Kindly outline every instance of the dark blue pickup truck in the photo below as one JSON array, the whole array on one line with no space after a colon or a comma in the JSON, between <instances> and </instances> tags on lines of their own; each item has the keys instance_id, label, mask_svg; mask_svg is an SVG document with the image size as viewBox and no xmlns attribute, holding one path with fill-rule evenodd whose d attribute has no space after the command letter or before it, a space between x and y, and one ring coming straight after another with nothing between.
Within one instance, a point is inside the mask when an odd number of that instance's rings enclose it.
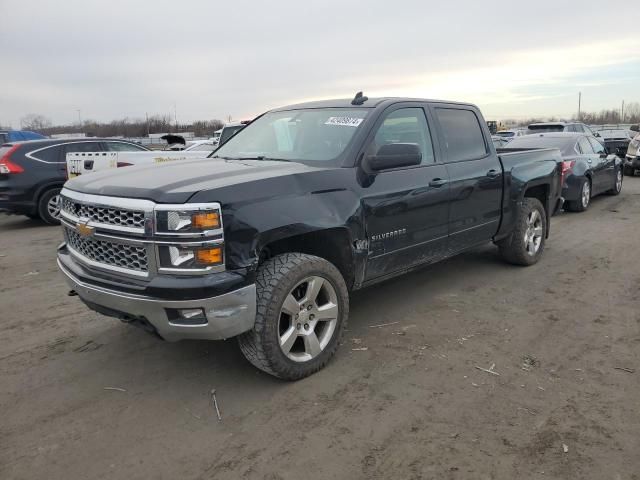
<instances>
[{"instance_id":1,"label":"dark blue pickup truck","mask_svg":"<svg viewBox=\"0 0 640 480\"><path fill-rule=\"evenodd\" d=\"M61 216L65 240L58 250L58 264L72 290L92 309L144 328L166 340L238 338L241 350L256 367L283 379L298 379L320 370L334 354L347 321L350 292L452 256L488 242L495 242L505 260L516 265L534 265L543 253L551 215L560 206L560 151L549 149L497 153L479 109L471 104L404 98L369 99L359 94L352 100L314 102L276 109L263 114L205 159L155 166L140 166L89 175L68 181L61 194Z\"/></svg>"}]
</instances>

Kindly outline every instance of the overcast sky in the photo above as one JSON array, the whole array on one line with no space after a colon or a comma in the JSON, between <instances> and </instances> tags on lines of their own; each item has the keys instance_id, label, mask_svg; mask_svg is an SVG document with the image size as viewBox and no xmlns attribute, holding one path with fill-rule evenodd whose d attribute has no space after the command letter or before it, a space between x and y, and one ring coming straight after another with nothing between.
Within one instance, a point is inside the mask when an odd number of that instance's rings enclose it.
<instances>
[{"instance_id":1,"label":"overcast sky","mask_svg":"<svg viewBox=\"0 0 640 480\"><path fill-rule=\"evenodd\" d=\"M491 2L475 0L434 1L418 0L356 0L98 1L22 1L0 0L0 122L19 126L19 118L28 113L44 114L57 124L77 122L79 109L83 119L106 121L118 118L172 113L175 103L179 122L218 118L247 119L270 108L308 99L350 97L360 89L370 96L410 96L468 101L479 104L488 119L548 115L568 116L577 111L578 90L583 92L583 109L587 111L619 107L622 101L640 102L640 6L636 0L536 0Z\"/></svg>"}]
</instances>

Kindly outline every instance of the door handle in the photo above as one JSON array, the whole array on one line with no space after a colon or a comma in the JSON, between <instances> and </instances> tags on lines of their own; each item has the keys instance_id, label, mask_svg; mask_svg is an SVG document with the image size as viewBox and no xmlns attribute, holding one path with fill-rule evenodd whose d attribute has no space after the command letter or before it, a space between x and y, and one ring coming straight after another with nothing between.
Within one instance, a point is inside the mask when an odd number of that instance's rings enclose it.
<instances>
[{"instance_id":1,"label":"door handle","mask_svg":"<svg viewBox=\"0 0 640 480\"><path fill-rule=\"evenodd\" d=\"M436 188L440 187L446 184L447 182L447 180L439 178L436 178L431 181L430 181L428 185L431 187L435 187Z\"/></svg>"},{"instance_id":2,"label":"door handle","mask_svg":"<svg viewBox=\"0 0 640 480\"><path fill-rule=\"evenodd\" d=\"M494 169L490 169L486 174L487 177L491 178L495 178L500 175L500 174L501 173Z\"/></svg>"},{"instance_id":3,"label":"door handle","mask_svg":"<svg viewBox=\"0 0 640 480\"><path fill-rule=\"evenodd\" d=\"M593 160L589 159L587 160L590 165L592 162L592 161Z\"/></svg>"}]
</instances>

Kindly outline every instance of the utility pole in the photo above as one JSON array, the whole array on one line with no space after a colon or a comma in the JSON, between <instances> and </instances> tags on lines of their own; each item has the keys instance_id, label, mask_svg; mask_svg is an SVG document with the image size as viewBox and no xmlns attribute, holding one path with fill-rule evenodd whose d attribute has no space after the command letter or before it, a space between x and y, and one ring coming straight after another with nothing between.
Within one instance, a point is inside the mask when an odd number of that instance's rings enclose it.
<instances>
[{"instance_id":1,"label":"utility pole","mask_svg":"<svg viewBox=\"0 0 640 480\"><path fill-rule=\"evenodd\" d=\"M624 123L624 102L625 104L624 100L622 100L621 115L621 123Z\"/></svg>"},{"instance_id":2,"label":"utility pole","mask_svg":"<svg viewBox=\"0 0 640 480\"><path fill-rule=\"evenodd\" d=\"M147 137L149 137L150 132L149 123L149 119L148 112L145 112L146 118L146 123Z\"/></svg>"},{"instance_id":3,"label":"utility pole","mask_svg":"<svg viewBox=\"0 0 640 480\"><path fill-rule=\"evenodd\" d=\"M177 114L177 110L176 103L174 100L174 114L175 128L175 132L179 131L178 130Z\"/></svg>"},{"instance_id":4,"label":"utility pole","mask_svg":"<svg viewBox=\"0 0 640 480\"><path fill-rule=\"evenodd\" d=\"M581 92L579 92L578 107L578 122L581 118Z\"/></svg>"}]
</instances>

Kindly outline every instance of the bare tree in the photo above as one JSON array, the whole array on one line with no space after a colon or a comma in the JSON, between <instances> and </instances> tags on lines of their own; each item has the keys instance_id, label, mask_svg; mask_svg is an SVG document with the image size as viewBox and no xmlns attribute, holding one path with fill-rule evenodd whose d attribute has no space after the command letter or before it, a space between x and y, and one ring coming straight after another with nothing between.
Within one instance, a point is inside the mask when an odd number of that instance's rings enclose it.
<instances>
[{"instance_id":1,"label":"bare tree","mask_svg":"<svg viewBox=\"0 0 640 480\"><path fill-rule=\"evenodd\" d=\"M20 122L22 129L33 131L40 132L52 126L51 120L44 116L39 114L28 114L21 118Z\"/></svg>"}]
</instances>

